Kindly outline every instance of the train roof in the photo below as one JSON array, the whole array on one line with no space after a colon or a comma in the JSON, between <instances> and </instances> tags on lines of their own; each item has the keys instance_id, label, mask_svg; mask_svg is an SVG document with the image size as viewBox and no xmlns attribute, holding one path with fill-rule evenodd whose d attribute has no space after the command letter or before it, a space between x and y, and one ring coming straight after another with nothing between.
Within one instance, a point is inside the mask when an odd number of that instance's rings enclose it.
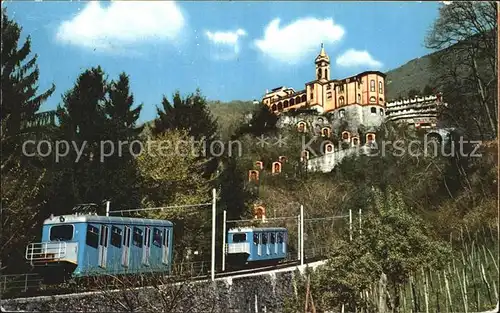
<instances>
[{"instance_id":1,"label":"train roof","mask_svg":"<svg viewBox=\"0 0 500 313\"><path fill-rule=\"evenodd\" d=\"M83 215L69 215L53 216L49 218L44 221L44 225L62 224L75 223L95 223L118 224L142 225L161 226L173 226L172 222L166 220L152 219L140 218L136 218L113 216L103 216L88 214Z\"/></svg>"},{"instance_id":2,"label":"train roof","mask_svg":"<svg viewBox=\"0 0 500 313\"><path fill-rule=\"evenodd\" d=\"M233 228L228 231L230 233L249 232L269 232L282 231L286 232L287 230L286 228L282 227L243 227L241 228Z\"/></svg>"}]
</instances>

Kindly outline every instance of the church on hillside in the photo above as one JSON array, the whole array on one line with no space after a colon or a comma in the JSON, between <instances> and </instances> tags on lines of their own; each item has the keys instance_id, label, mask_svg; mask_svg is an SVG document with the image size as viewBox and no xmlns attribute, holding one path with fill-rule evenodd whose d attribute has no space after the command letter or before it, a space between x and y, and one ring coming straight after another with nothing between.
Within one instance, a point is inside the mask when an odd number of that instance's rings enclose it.
<instances>
[{"instance_id":1,"label":"church on hillside","mask_svg":"<svg viewBox=\"0 0 500 313\"><path fill-rule=\"evenodd\" d=\"M315 80L305 83L305 89L298 91L285 87L279 87L266 92L261 101L277 114L306 107L310 109L315 109L319 114L327 113L334 118L347 119L351 127L355 127L361 124L370 127L375 127L381 124L385 116L386 105L385 88L385 74L378 71L366 71L353 76L341 79L331 79L330 59L325 50L321 43L321 50L315 61Z\"/></svg>"}]
</instances>

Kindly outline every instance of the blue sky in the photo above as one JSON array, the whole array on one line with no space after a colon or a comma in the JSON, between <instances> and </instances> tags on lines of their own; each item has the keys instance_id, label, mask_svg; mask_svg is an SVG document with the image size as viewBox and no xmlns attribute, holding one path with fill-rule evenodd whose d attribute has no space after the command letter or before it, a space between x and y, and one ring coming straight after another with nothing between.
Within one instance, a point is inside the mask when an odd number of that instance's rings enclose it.
<instances>
[{"instance_id":1,"label":"blue sky","mask_svg":"<svg viewBox=\"0 0 500 313\"><path fill-rule=\"evenodd\" d=\"M47 88L53 81L57 87L54 95L42 106L42 110L54 109L61 102L61 95L73 85L78 75L88 67L101 65L111 80L123 71L130 75L131 87L136 103L145 103L140 121L153 119L163 94L170 96L176 89L185 95L199 87L207 99L224 101L260 99L267 89L285 85L301 91L305 83L314 79L314 61L322 41L331 60L331 78L342 78L366 70L388 71L416 58L430 53L423 44L426 33L438 15L439 2L270 2L266 1L252 2L235 1L227 2L168 2L164 1L146 2L36 2L2 2L11 17L23 27L23 35L32 35L32 52L38 53L40 72L40 88Z\"/></svg>"}]
</instances>

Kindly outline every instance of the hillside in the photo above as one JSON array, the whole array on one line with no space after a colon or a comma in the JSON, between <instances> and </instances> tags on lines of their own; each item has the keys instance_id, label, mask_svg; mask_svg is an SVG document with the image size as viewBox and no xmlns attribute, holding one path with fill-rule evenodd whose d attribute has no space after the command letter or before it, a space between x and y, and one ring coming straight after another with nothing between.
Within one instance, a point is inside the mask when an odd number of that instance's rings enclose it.
<instances>
[{"instance_id":1,"label":"hillside","mask_svg":"<svg viewBox=\"0 0 500 313\"><path fill-rule=\"evenodd\" d=\"M411 89L423 90L426 85L430 85L435 78L431 66L431 58L439 55L445 53L444 51L439 51L428 55L414 59L395 69L386 72L386 97L389 101L397 98L401 96L403 98L407 97L408 93Z\"/></svg>"}]
</instances>

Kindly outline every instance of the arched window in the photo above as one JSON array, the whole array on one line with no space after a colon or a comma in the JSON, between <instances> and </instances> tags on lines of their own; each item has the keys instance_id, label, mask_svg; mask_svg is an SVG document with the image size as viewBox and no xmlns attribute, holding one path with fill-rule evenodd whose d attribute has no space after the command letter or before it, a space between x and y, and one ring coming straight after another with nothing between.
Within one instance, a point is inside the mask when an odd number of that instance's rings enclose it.
<instances>
[{"instance_id":1,"label":"arched window","mask_svg":"<svg viewBox=\"0 0 500 313\"><path fill-rule=\"evenodd\" d=\"M288 100L285 100L284 103L284 108L288 108L289 104Z\"/></svg>"},{"instance_id":2,"label":"arched window","mask_svg":"<svg viewBox=\"0 0 500 313\"><path fill-rule=\"evenodd\" d=\"M376 114L376 108L375 107L371 107L371 112L372 114Z\"/></svg>"},{"instance_id":3,"label":"arched window","mask_svg":"<svg viewBox=\"0 0 500 313\"><path fill-rule=\"evenodd\" d=\"M318 79L321 79L322 75L322 70L320 69L322 68L318 69Z\"/></svg>"},{"instance_id":4,"label":"arched window","mask_svg":"<svg viewBox=\"0 0 500 313\"><path fill-rule=\"evenodd\" d=\"M328 69L325 69L325 79L328 79Z\"/></svg>"},{"instance_id":5,"label":"arched window","mask_svg":"<svg viewBox=\"0 0 500 313\"><path fill-rule=\"evenodd\" d=\"M379 83L379 93L382 94L383 92L383 86L381 80Z\"/></svg>"},{"instance_id":6,"label":"arched window","mask_svg":"<svg viewBox=\"0 0 500 313\"><path fill-rule=\"evenodd\" d=\"M329 143L325 145L325 151L323 152L328 153L332 153L333 151L333 144Z\"/></svg>"},{"instance_id":7,"label":"arched window","mask_svg":"<svg viewBox=\"0 0 500 313\"><path fill-rule=\"evenodd\" d=\"M345 110L340 110L339 113L339 117L342 118L345 116Z\"/></svg>"},{"instance_id":8,"label":"arched window","mask_svg":"<svg viewBox=\"0 0 500 313\"><path fill-rule=\"evenodd\" d=\"M330 135L330 129L327 127L326 127L322 129L322 136L325 137L329 137Z\"/></svg>"},{"instance_id":9,"label":"arched window","mask_svg":"<svg viewBox=\"0 0 500 313\"><path fill-rule=\"evenodd\" d=\"M306 130L306 126L305 122L299 122L298 125L298 131L301 132L305 132Z\"/></svg>"},{"instance_id":10,"label":"arched window","mask_svg":"<svg viewBox=\"0 0 500 313\"><path fill-rule=\"evenodd\" d=\"M375 80L371 80L370 83L370 90L371 92L375 92Z\"/></svg>"},{"instance_id":11,"label":"arched window","mask_svg":"<svg viewBox=\"0 0 500 313\"><path fill-rule=\"evenodd\" d=\"M344 97L342 96L338 98L340 99L337 101L339 101L339 105L342 105L340 106L344 105Z\"/></svg>"},{"instance_id":12,"label":"arched window","mask_svg":"<svg viewBox=\"0 0 500 313\"><path fill-rule=\"evenodd\" d=\"M283 106L282 102L279 102L277 107L278 109L278 111L282 111L283 107Z\"/></svg>"},{"instance_id":13,"label":"arched window","mask_svg":"<svg viewBox=\"0 0 500 313\"><path fill-rule=\"evenodd\" d=\"M352 141L353 145L357 146L359 143L359 139L357 137L353 137L355 138L352 138Z\"/></svg>"},{"instance_id":14,"label":"arched window","mask_svg":"<svg viewBox=\"0 0 500 313\"><path fill-rule=\"evenodd\" d=\"M369 133L369 134L366 135L366 138L367 142L370 142L374 140L374 134Z\"/></svg>"},{"instance_id":15,"label":"arched window","mask_svg":"<svg viewBox=\"0 0 500 313\"><path fill-rule=\"evenodd\" d=\"M277 108L276 104L273 104L272 107L272 111L276 111L277 109Z\"/></svg>"},{"instance_id":16,"label":"arched window","mask_svg":"<svg viewBox=\"0 0 500 313\"><path fill-rule=\"evenodd\" d=\"M382 109L380 109L380 115L383 116L384 114L384 110Z\"/></svg>"},{"instance_id":17,"label":"arched window","mask_svg":"<svg viewBox=\"0 0 500 313\"><path fill-rule=\"evenodd\" d=\"M342 139L345 140L349 140L350 136L350 133L348 131L344 131L342 134Z\"/></svg>"},{"instance_id":18,"label":"arched window","mask_svg":"<svg viewBox=\"0 0 500 313\"><path fill-rule=\"evenodd\" d=\"M379 100L381 102L383 102L383 98L380 97Z\"/></svg>"},{"instance_id":19,"label":"arched window","mask_svg":"<svg viewBox=\"0 0 500 313\"><path fill-rule=\"evenodd\" d=\"M295 99L293 98L291 99L290 100L290 106L293 106L295 103Z\"/></svg>"},{"instance_id":20,"label":"arched window","mask_svg":"<svg viewBox=\"0 0 500 313\"><path fill-rule=\"evenodd\" d=\"M302 102L306 102L307 98L305 94L303 96L302 94L301 101Z\"/></svg>"},{"instance_id":21,"label":"arched window","mask_svg":"<svg viewBox=\"0 0 500 313\"><path fill-rule=\"evenodd\" d=\"M300 103L301 101L300 95L299 97L298 95L295 99L296 104Z\"/></svg>"},{"instance_id":22,"label":"arched window","mask_svg":"<svg viewBox=\"0 0 500 313\"><path fill-rule=\"evenodd\" d=\"M370 96L370 102L374 103L375 101L376 103L376 99L373 95L371 98Z\"/></svg>"}]
</instances>

